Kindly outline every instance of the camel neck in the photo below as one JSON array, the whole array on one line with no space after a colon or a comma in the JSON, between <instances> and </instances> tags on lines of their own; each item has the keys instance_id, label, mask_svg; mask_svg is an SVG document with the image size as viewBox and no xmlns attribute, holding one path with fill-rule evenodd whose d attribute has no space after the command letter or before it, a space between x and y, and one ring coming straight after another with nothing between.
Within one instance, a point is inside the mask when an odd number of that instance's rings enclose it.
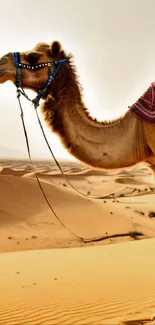
<instances>
[{"instance_id":1,"label":"camel neck","mask_svg":"<svg viewBox=\"0 0 155 325\"><path fill-rule=\"evenodd\" d=\"M129 111L121 118L115 121L108 123L104 122L102 123L92 119L82 104L77 102L76 100L72 98L72 103L64 97L59 101L52 104L47 108L45 104L43 107L43 112L47 123L51 128L59 137L64 146L68 149L68 151L78 159L87 164L97 168L113 169L131 166L137 163L147 156L147 152L146 147L142 148L139 148L138 138L141 144L144 133L142 129L142 125L134 115ZM144 143L145 145L145 138Z\"/></svg>"}]
</instances>

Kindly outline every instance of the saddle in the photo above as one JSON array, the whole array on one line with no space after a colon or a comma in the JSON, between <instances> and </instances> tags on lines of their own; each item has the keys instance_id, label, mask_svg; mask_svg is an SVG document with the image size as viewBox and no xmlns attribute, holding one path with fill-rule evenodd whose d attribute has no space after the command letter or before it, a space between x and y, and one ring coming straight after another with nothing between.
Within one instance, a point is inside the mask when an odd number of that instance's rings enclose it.
<instances>
[{"instance_id":1,"label":"saddle","mask_svg":"<svg viewBox=\"0 0 155 325\"><path fill-rule=\"evenodd\" d=\"M153 125L155 125L155 82L152 82L151 85L139 99L131 106L130 105L130 109L136 116L138 118L144 122Z\"/></svg>"}]
</instances>

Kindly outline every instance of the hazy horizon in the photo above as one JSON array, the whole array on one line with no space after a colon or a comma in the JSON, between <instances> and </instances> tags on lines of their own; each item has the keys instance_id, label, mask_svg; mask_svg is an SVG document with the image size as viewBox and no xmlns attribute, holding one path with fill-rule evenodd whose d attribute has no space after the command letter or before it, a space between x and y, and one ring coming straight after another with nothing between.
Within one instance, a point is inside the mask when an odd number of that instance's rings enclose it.
<instances>
[{"instance_id":1,"label":"hazy horizon","mask_svg":"<svg viewBox=\"0 0 155 325\"><path fill-rule=\"evenodd\" d=\"M60 40L64 49L73 54L79 77L84 90L84 103L92 115L100 120L111 119L120 116L126 112L128 108L145 90L155 78L155 46L154 41L155 19L154 15L155 9L155 0L64 0L60 2L49 0L43 2L33 1L7 0L1 4L2 13L0 22L1 32L1 40L0 57L8 52L29 50L41 41L50 43L54 40ZM16 90L13 84L8 82L0 86L0 110L1 114L0 127L0 156L12 154L17 158L27 158L27 151L20 116L20 112L16 98ZM51 159L39 128L33 107L26 100L22 99L26 124L32 150L32 159ZM62 146L59 139L44 125L48 139L57 158L74 160ZM29 95L33 98L35 94L29 91Z\"/></svg>"}]
</instances>

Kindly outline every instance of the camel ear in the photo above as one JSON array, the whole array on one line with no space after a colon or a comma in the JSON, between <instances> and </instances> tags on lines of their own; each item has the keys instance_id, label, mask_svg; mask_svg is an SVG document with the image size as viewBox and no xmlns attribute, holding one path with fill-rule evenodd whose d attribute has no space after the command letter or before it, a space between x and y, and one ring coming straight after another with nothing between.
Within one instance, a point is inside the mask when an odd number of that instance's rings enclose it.
<instances>
[{"instance_id":1,"label":"camel ear","mask_svg":"<svg viewBox=\"0 0 155 325\"><path fill-rule=\"evenodd\" d=\"M51 49L50 50L52 58L53 57L55 57L60 53L61 49L61 45L58 41L54 41L51 45Z\"/></svg>"}]
</instances>

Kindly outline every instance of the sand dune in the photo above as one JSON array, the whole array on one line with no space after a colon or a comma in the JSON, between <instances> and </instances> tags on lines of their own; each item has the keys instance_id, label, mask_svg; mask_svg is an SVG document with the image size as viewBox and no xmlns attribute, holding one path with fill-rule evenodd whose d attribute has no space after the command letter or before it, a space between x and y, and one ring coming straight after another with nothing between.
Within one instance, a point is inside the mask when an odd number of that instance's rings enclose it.
<instances>
[{"instance_id":1,"label":"sand dune","mask_svg":"<svg viewBox=\"0 0 155 325\"><path fill-rule=\"evenodd\" d=\"M7 168L2 168L0 172L0 175L5 175L10 176L8 175L13 176L22 176L26 174L26 171L24 170L16 170L9 168L5 167Z\"/></svg>"},{"instance_id":2,"label":"sand dune","mask_svg":"<svg viewBox=\"0 0 155 325\"><path fill-rule=\"evenodd\" d=\"M154 251L155 239L120 244L101 247L96 247L47 250L41 251L10 253L0 254L0 261L1 268L0 275L0 324L65 324L103 324L107 325L124 324L129 325L154 324L155 316L155 276L154 272L155 266Z\"/></svg>"},{"instance_id":3,"label":"sand dune","mask_svg":"<svg viewBox=\"0 0 155 325\"><path fill-rule=\"evenodd\" d=\"M44 199L35 179L31 179L18 177L0 176L0 213L1 217L0 222L0 251L28 249L33 249L38 247L42 248L51 247L64 247L82 245L81 241L64 229L51 212ZM113 208L110 201L106 203L88 200L78 195L71 190L63 187L61 188L52 184L42 182L46 194L54 209L57 213L61 220L68 227L79 236L87 239L94 237L112 235L118 233L127 233L136 229L130 217L128 216L124 218L124 208L122 211L122 206L118 207L118 211L115 212L115 207L117 203L113 202ZM148 222L152 224L152 220L148 218Z\"/></svg>"},{"instance_id":4,"label":"sand dune","mask_svg":"<svg viewBox=\"0 0 155 325\"><path fill-rule=\"evenodd\" d=\"M150 170L142 165L120 171L100 171L88 168L79 164L61 162L63 169L72 185L82 192L88 195L105 195L115 192L115 198L96 200L92 200L76 193L68 184L55 166L49 162L34 162L35 169L45 193L58 218L53 214L43 196L30 165L24 162L2 161L0 169L0 287L0 324L121 324L128 325L155 324L154 265L154 246L155 240L150 238L155 237L155 223L154 186ZM85 247L94 245L96 247ZM108 245L114 243L118 245Z\"/></svg>"},{"instance_id":5,"label":"sand dune","mask_svg":"<svg viewBox=\"0 0 155 325\"><path fill-rule=\"evenodd\" d=\"M68 186L62 176L49 175L50 170L48 165L44 164L44 168L47 172L38 172L41 183L49 201L57 215L64 224L71 232L65 229L57 219L49 208L40 190L33 173L29 173L30 167L18 161L18 165L14 163L13 167L4 164L0 176L0 252L33 249L64 247L71 247L87 245L99 245L129 240L136 238L132 233L139 233L138 238L147 238L154 237L155 233L155 219L149 217L151 212L154 212L153 195L145 195L145 199L138 197L132 197L122 198L118 200L92 200L79 195ZM74 186L84 193L98 195L103 195L115 191L119 191L125 193L124 187L128 184L128 179L133 180L132 186L141 190L144 190L145 178L149 171L145 168L144 179L140 180L137 175L133 178L129 177L124 177L124 183L120 182L123 178L119 178L117 174L105 176L105 172L99 176L93 175L91 169L91 173L71 175L69 179ZM103 240L85 244L81 241L81 237L87 240L96 239L103 237ZM126 189L127 193L132 193L130 189ZM50 169L52 173L55 167ZM38 169L41 171L41 164ZM78 236L73 236L72 232ZM69 169L72 170L72 164Z\"/></svg>"}]
</instances>

